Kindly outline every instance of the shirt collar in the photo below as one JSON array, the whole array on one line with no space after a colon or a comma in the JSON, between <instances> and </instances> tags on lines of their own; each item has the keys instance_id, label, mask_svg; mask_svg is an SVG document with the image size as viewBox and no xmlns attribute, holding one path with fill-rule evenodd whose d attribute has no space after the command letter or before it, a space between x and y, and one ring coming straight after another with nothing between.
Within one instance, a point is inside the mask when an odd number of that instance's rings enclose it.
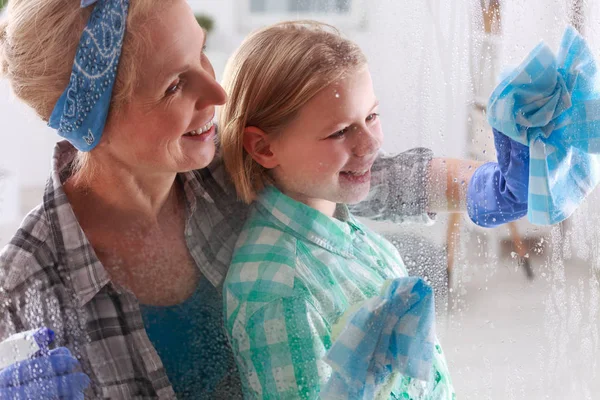
<instances>
[{"instance_id":1,"label":"shirt collar","mask_svg":"<svg viewBox=\"0 0 600 400\"><path fill-rule=\"evenodd\" d=\"M44 198L43 207L48 219L59 261L65 267L70 279L79 307L85 306L110 280L107 272L97 257L91 244L87 238L76 217L64 190L63 183L70 177L72 163L77 153L76 149L66 141L61 141L55 146L50 177L47 183Z\"/></svg>"},{"instance_id":2,"label":"shirt collar","mask_svg":"<svg viewBox=\"0 0 600 400\"><path fill-rule=\"evenodd\" d=\"M91 244L87 238L76 217L64 190L63 184L70 177L72 164L78 151L68 141L59 141L55 147L50 178L46 186L43 206L49 222L60 262L64 265L69 275L79 307L85 306L110 280L108 273L98 258ZM203 188L194 171L190 171L177 175L183 185L190 218L195 212L197 205L197 197L202 197L212 201L209 195Z\"/></svg>"},{"instance_id":3,"label":"shirt collar","mask_svg":"<svg viewBox=\"0 0 600 400\"><path fill-rule=\"evenodd\" d=\"M257 200L257 205L260 212L270 214L287 231L295 235L329 251L348 258L352 257L352 236L356 231L363 232L355 222L345 205L338 205L336 212L337 219L330 217L310 207L287 196L273 186L267 186Z\"/></svg>"}]
</instances>

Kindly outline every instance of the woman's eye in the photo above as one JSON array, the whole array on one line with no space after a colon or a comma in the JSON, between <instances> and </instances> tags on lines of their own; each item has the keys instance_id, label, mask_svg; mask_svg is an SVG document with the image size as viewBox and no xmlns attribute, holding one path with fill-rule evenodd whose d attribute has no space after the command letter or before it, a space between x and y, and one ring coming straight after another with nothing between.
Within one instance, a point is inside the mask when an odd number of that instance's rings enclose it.
<instances>
[{"instance_id":1,"label":"woman's eye","mask_svg":"<svg viewBox=\"0 0 600 400\"><path fill-rule=\"evenodd\" d=\"M337 132L336 132L328 137L328 138L333 139L338 139L344 137L348 130L348 128L345 128L341 130Z\"/></svg>"},{"instance_id":2,"label":"woman's eye","mask_svg":"<svg viewBox=\"0 0 600 400\"><path fill-rule=\"evenodd\" d=\"M181 86L181 81L177 81L177 82L172 84L166 91L167 96L168 95L170 95L174 94L180 90Z\"/></svg>"},{"instance_id":3,"label":"woman's eye","mask_svg":"<svg viewBox=\"0 0 600 400\"><path fill-rule=\"evenodd\" d=\"M366 119L367 122L370 122L376 120L379 116L379 114L377 113L373 113L369 115Z\"/></svg>"}]
</instances>

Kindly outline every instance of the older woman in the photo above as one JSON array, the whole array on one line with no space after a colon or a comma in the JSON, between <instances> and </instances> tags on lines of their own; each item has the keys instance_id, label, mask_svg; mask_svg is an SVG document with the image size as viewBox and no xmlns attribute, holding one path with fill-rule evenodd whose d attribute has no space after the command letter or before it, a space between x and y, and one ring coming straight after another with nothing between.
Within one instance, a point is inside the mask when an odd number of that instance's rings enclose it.
<instances>
[{"instance_id":1,"label":"older woman","mask_svg":"<svg viewBox=\"0 0 600 400\"><path fill-rule=\"evenodd\" d=\"M67 139L56 146L51 173L42 203L26 217L21 227L0 255L0 340L16 332L49 326L55 333L57 349L0 371L0 398L98 398L123 399L142 398L239 398L241 394L238 377L222 327L220 287L230 260L233 244L246 216L246 207L237 201L215 156L215 108L227 100L203 51L205 36L185 0L82 0L11 0L0 33L1 67L17 96ZM391 158L381 158L374 169L375 189L371 200L361 204L358 211L365 216L401 220L411 215L427 220L429 211L465 208L466 186L458 182L470 179L473 169L467 161L432 159L429 150L416 149ZM486 209L486 216L497 215L501 222L522 216L526 202L498 188L523 183L494 164L477 177L484 197L474 194L468 198L473 210ZM504 144L505 162L520 155Z\"/></svg>"}]
</instances>

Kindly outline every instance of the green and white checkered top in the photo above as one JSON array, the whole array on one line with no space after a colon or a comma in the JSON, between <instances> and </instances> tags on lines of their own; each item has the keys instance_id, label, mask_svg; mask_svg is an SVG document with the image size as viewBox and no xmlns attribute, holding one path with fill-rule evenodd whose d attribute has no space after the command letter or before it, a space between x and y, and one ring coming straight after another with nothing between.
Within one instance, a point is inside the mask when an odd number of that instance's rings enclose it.
<instances>
[{"instance_id":1,"label":"green and white checkered top","mask_svg":"<svg viewBox=\"0 0 600 400\"><path fill-rule=\"evenodd\" d=\"M274 399L318 399L321 385L329 378L332 369L321 360L333 342L332 331L345 312L379 293L386 280L408 276L401 257L393 245L367 228L350 215L346 206L338 205L335 218L331 218L310 207L291 199L273 187L268 187L252 206L249 218L239 237L224 285L225 313L227 330L242 379L245 398ZM453 391L444 357L438 344L432 373L434 378L427 383L400 376L391 376L385 398L441 399L453 399Z\"/></svg>"}]
</instances>

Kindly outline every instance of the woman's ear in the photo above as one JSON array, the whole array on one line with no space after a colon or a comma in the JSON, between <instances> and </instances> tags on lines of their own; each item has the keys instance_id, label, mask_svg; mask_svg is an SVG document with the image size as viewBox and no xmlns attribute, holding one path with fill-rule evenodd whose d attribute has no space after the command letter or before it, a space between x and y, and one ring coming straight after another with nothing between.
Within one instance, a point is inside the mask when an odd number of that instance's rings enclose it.
<instances>
[{"instance_id":1,"label":"woman's ear","mask_svg":"<svg viewBox=\"0 0 600 400\"><path fill-rule=\"evenodd\" d=\"M277 167L279 164L275 155L271 149L270 137L262 130L256 127L251 126L244 128L243 145L248 154L259 164L265 168L270 169Z\"/></svg>"}]
</instances>

